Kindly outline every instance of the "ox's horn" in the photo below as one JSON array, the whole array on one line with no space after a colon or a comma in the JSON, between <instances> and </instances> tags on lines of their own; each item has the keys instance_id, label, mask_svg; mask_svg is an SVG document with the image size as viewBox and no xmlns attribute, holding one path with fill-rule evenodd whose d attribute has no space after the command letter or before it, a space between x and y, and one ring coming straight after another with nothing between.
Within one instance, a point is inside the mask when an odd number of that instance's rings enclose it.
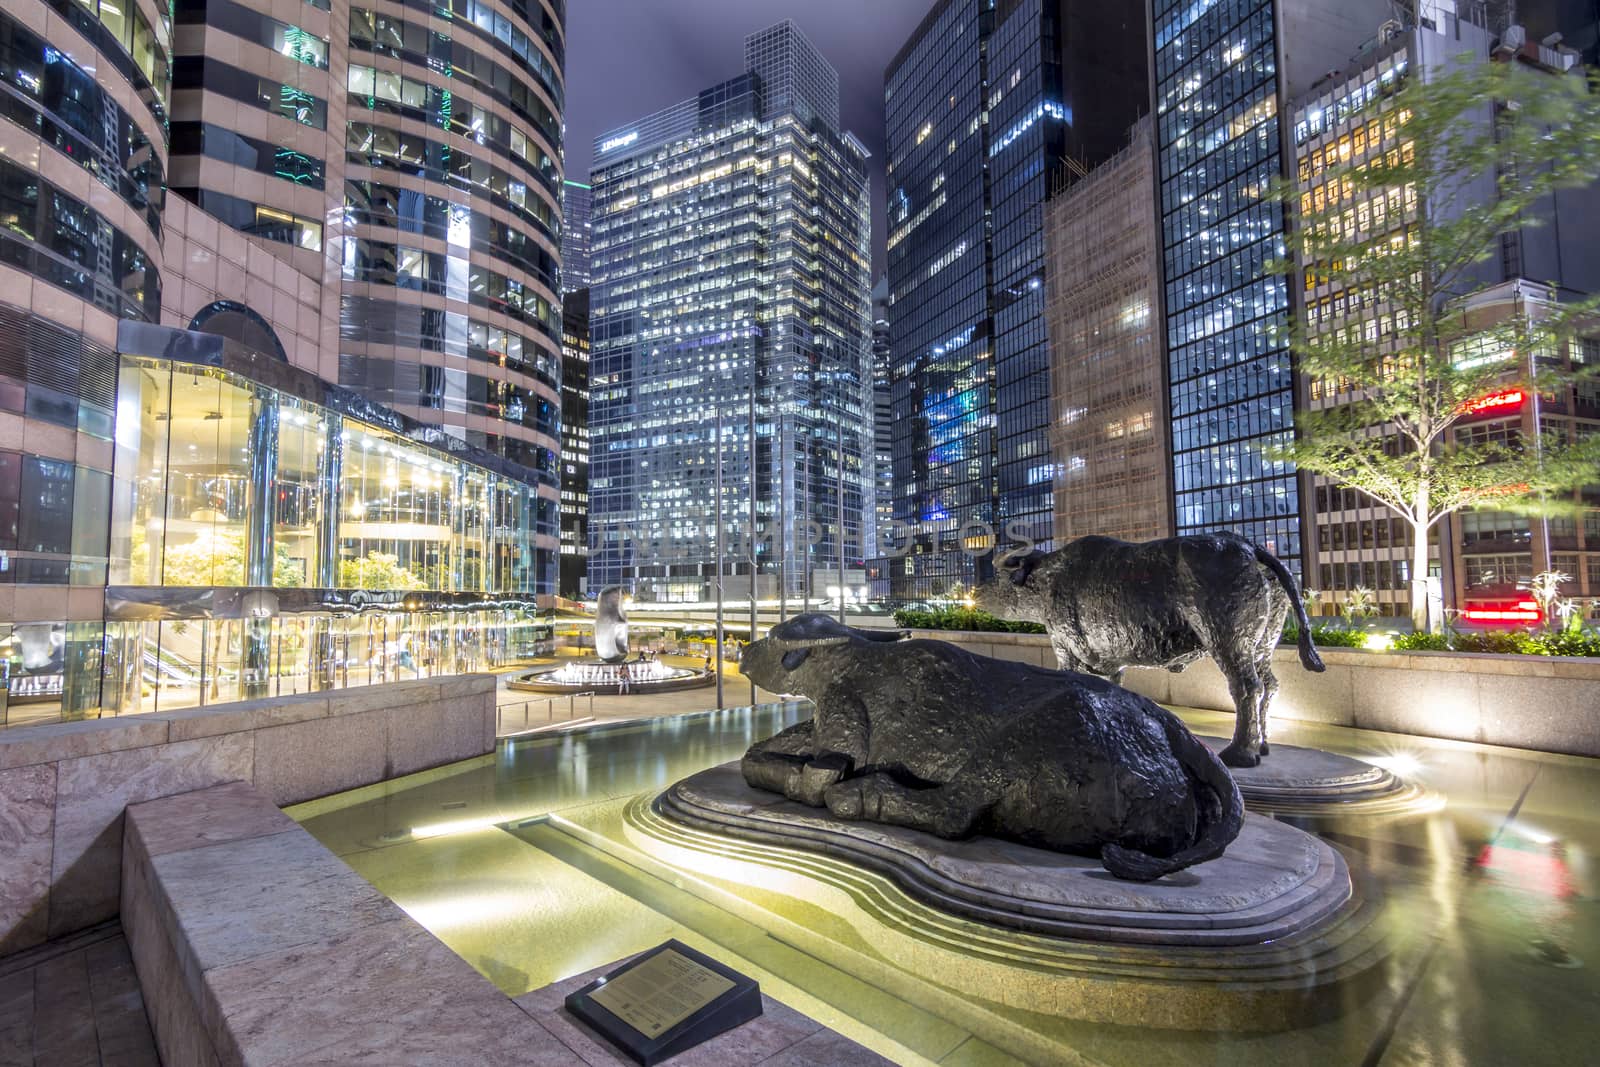
<instances>
[{"instance_id":1,"label":"ox's horn","mask_svg":"<svg viewBox=\"0 0 1600 1067\"><path fill-rule=\"evenodd\" d=\"M784 651L807 649L829 646L848 644L850 640L849 636L845 635L833 637L791 638L769 636L765 639L772 643L778 649Z\"/></svg>"},{"instance_id":2,"label":"ox's horn","mask_svg":"<svg viewBox=\"0 0 1600 1067\"><path fill-rule=\"evenodd\" d=\"M906 631L875 631L852 628L827 616L813 613L796 617L772 629L766 638L781 650L809 649L849 643L853 639L877 642L896 641L908 636Z\"/></svg>"}]
</instances>

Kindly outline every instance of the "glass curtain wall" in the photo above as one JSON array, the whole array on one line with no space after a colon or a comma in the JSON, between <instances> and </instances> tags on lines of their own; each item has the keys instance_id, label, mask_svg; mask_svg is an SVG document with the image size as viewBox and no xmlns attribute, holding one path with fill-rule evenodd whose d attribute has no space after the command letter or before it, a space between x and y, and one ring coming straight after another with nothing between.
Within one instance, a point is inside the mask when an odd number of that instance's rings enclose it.
<instances>
[{"instance_id":1,"label":"glass curtain wall","mask_svg":"<svg viewBox=\"0 0 1600 1067\"><path fill-rule=\"evenodd\" d=\"M120 371L109 583L123 607L105 626L104 713L132 713L481 670L549 650L552 632L531 612L541 563L532 542L541 508L536 487L478 467L399 435L214 368L128 357Z\"/></svg>"}]
</instances>

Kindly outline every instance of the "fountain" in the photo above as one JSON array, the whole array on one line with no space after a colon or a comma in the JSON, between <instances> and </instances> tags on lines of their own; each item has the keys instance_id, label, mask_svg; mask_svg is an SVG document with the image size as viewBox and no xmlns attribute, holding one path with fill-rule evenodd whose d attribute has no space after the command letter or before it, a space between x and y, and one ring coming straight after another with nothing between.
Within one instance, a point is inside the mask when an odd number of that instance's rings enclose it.
<instances>
[{"instance_id":1,"label":"fountain","mask_svg":"<svg viewBox=\"0 0 1600 1067\"><path fill-rule=\"evenodd\" d=\"M716 680L712 670L668 666L653 657L639 656L629 659L626 593L621 587L613 586L602 590L598 598L595 625L596 657L523 672L506 683L508 688L523 691L549 693L614 690L620 694L628 692L658 692L707 686Z\"/></svg>"}]
</instances>

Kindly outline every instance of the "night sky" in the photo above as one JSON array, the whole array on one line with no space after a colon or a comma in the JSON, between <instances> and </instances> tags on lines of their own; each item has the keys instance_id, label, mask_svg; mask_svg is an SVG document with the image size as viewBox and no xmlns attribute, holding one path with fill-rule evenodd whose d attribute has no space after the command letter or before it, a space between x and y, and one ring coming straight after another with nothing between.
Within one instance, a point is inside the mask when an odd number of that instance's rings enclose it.
<instances>
[{"instance_id":1,"label":"night sky","mask_svg":"<svg viewBox=\"0 0 1600 1067\"><path fill-rule=\"evenodd\" d=\"M587 181L595 137L739 74L743 69L744 36L789 17L794 20L841 75L841 121L872 151L875 272L883 265L883 70L936 0L568 0L568 40L566 78L566 173L571 180Z\"/></svg>"}]
</instances>

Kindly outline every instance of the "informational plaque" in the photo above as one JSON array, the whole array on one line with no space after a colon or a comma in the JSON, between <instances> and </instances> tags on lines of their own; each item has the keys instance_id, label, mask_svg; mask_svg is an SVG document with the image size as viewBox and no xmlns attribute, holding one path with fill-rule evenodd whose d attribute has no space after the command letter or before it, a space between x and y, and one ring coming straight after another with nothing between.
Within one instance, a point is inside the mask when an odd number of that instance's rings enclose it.
<instances>
[{"instance_id":1,"label":"informational plaque","mask_svg":"<svg viewBox=\"0 0 1600 1067\"><path fill-rule=\"evenodd\" d=\"M645 1067L682 1052L762 1014L759 987L755 981L675 940L660 945L567 997L565 1007Z\"/></svg>"}]
</instances>

